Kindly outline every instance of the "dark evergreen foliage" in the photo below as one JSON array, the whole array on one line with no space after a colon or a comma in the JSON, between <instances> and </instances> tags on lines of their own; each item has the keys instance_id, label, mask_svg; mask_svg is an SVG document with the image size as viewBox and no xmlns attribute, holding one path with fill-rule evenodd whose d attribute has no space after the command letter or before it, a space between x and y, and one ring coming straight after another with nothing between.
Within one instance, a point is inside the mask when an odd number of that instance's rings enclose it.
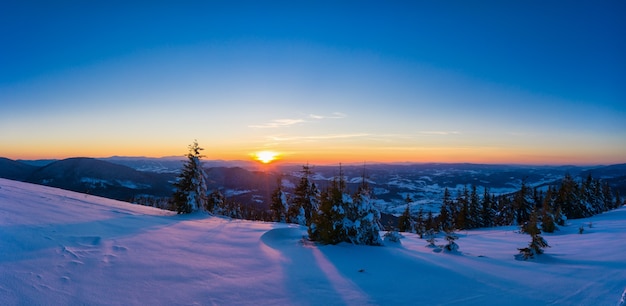
<instances>
[{"instance_id":1,"label":"dark evergreen foliage","mask_svg":"<svg viewBox=\"0 0 626 306\"><path fill-rule=\"evenodd\" d=\"M218 190L214 190L209 194L206 207L206 210L211 213L217 214L221 214L224 210L225 198L223 194Z\"/></svg>"},{"instance_id":2,"label":"dark evergreen foliage","mask_svg":"<svg viewBox=\"0 0 626 306\"><path fill-rule=\"evenodd\" d=\"M445 238L447 242L447 244L443 247L446 251L453 252L458 250L459 248L458 244L455 242L459 237L453 232L446 232Z\"/></svg>"},{"instance_id":3,"label":"dark evergreen foliage","mask_svg":"<svg viewBox=\"0 0 626 306\"><path fill-rule=\"evenodd\" d=\"M543 198L542 208L541 227L544 232L551 233L556 230L556 221L553 197L553 192L551 186L547 192L545 198Z\"/></svg>"},{"instance_id":4,"label":"dark evergreen foliage","mask_svg":"<svg viewBox=\"0 0 626 306\"><path fill-rule=\"evenodd\" d=\"M444 190L444 194L443 199L438 218L439 223L438 230L449 231L454 229L456 216L454 208L455 205L452 199L449 191L447 187Z\"/></svg>"},{"instance_id":5,"label":"dark evergreen foliage","mask_svg":"<svg viewBox=\"0 0 626 306\"><path fill-rule=\"evenodd\" d=\"M532 258L536 255L543 254L543 249L549 247L550 247L544 238L540 236L541 232L537 225L537 215L535 211L533 211L530 216L528 221L525 222L522 226L522 232L529 234L531 237L531 242L527 248L519 248L520 253L525 260L531 258Z\"/></svg>"},{"instance_id":6,"label":"dark evergreen foliage","mask_svg":"<svg viewBox=\"0 0 626 306\"><path fill-rule=\"evenodd\" d=\"M200 159L203 157L199 152L204 148L200 148L196 140L189 147L188 159L183 168L174 185L176 189L173 195L173 203L176 208L176 210L179 214L190 213L197 210L205 208L207 200L207 189L205 179L205 175L201 165Z\"/></svg>"},{"instance_id":7,"label":"dark evergreen foliage","mask_svg":"<svg viewBox=\"0 0 626 306\"><path fill-rule=\"evenodd\" d=\"M558 186L549 186L545 193L535 188L530 188L523 180L519 191L509 194L496 196L490 195L487 189L484 190L482 198L479 196L475 186L471 186L471 191L466 187L460 190L456 199L452 201L449 189L445 189L439 215L435 218L429 217L424 222L424 229L448 232L458 229L469 229L483 227L512 225L517 224L522 226L530 220L533 210L539 220L537 224L545 232L551 233L558 229L558 226L564 226L566 219L585 218L623 205L618 193L613 198L613 192L608 184L589 176L582 182L576 182L570 175L566 175ZM404 214L399 219L399 228L407 230L410 211L405 210ZM417 220L413 219L414 229L417 233Z\"/></svg>"},{"instance_id":8,"label":"dark evergreen foliage","mask_svg":"<svg viewBox=\"0 0 626 306\"><path fill-rule=\"evenodd\" d=\"M277 184L277 187L274 191L271 196L270 210L272 211L273 217L273 221L285 223L287 221L288 203L286 194L282 186L282 181L279 177Z\"/></svg>"},{"instance_id":9,"label":"dark evergreen foliage","mask_svg":"<svg viewBox=\"0 0 626 306\"><path fill-rule=\"evenodd\" d=\"M523 180L519 192L515 193L513 201L513 206L515 214L515 219L517 224L521 225L529 219L531 211L533 210L534 204L534 200L530 190Z\"/></svg>"},{"instance_id":10,"label":"dark evergreen foliage","mask_svg":"<svg viewBox=\"0 0 626 306\"><path fill-rule=\"evenodd\" d=\"M321 197L319 209L313 211L313 217L308 229L310 239L325 244L336 244L342 242L347 242L355 244L376 245L382 245L382 241L379 234L380 228L379 222L380 218L380 214L371 201L370 191L364 178L363 183L359 188L354 196L350 196L347 192L345 179L340 167L340 172L339 176L334 178L329 187L321 193Z\"/></svg>"},{"instance_id":11,"label":"dark evergreen foliage","mask_svg":"<svg viewBox=\"0 0 626 306\"><path fill-rule=\"evenodd\" d=\"M288 210L287 217L287 222L309 226L315 212L318 208L319 204L320 193L315 183L311 179L312 172L310 167L307 165L301 170L302 176L299 183L294 190L293 200Z\"/></svg>"},{"instance_id":12,"label":"dark evergreen foliage","mask_svg":"<svg viewBox=\"0 0 626 306\"><path fill-rule=\"evenodd\" d=\"M344 200L347 196L344 194L345 186L345 179L341 176L332 180L329 187L321 193L320 205L318 210L313 212L312 221L308 229L310 239L314 241L318 241L324 244L338 244L336 243L347 241L347 235L343 229L342 222L345 215L345 205Z\"/></svg>"},{"instance_id":13,"label":"dark evergreen foliage","mask_svg":"<svg viewBox=\"0 0 626 306\"><path fill-rule=\"evenodd\" d=\"M410 210L410 204L412 201L411 197L407 194L406 198L405 199L406 204L406 208L404 212L398 219L398 231L401 232L414 232L414 223Z\"/></svg>"}]
</instances>

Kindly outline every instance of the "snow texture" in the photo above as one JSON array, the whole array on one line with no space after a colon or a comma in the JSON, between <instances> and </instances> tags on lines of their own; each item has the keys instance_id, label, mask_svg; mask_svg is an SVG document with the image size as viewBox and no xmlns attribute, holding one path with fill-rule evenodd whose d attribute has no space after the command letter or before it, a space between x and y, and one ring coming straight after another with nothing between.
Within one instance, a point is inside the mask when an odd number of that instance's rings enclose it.
<instances>
[{"instance_id":1,"label":"snow texture","mask_svg":"<svg viewBox=\"0 0 626 306\"><path fill-rule=\"evenodd\" d=\"M452 253L437 251L413 234L405 233L401 244L395 243L382 247L363 246L344 243L321 246L304 239L306 228L295 225L235 220L210 216L201 212L185 215L57 189L0 179L0 305L338 305L623 305L626 285L626 242L626 207L585 219L571 220L556 233L543 235L552 247L531 261L516 261L517 247L528 245L528 235L520 234L515 226L458 232L459 251ZM578 227L593 221L593 227L578 235Z\"/></svg>"}]
</instances>

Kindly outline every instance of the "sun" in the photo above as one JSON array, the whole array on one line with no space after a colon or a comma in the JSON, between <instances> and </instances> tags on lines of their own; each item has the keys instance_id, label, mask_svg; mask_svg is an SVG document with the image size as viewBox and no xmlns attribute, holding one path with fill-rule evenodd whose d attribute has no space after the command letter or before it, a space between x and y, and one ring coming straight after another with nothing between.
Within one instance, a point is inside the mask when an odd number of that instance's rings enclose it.
<instances>
[{"instance_id":1,"label":"sun","mask_svg":"<svg viewBox=\"0 0 626 306\"><path fill-rule=\"evenodd\" d=\"M255 153L254 154L255 158L254 159L261 162L262 163L266 164L271 163L271 162L276 160L279 154L277 152L269 151L260 151Z\"/></svg>"}]
</instances>

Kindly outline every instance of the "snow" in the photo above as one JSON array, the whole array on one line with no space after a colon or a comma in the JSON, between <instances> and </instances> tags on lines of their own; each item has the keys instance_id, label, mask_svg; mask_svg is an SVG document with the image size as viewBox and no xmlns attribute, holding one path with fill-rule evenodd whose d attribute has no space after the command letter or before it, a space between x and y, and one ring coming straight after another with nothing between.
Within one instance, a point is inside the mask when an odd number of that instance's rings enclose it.
<instances>
[{"instance_id":1,"label":"snow","mask_svg":"<svg viewBox=\"0 0 626 306\"><path fill-rule=\"evenodd\" d=\"M178 215L167 211L41 186L0 179L0 305L47 305L51 304L126 305L212 304L299 305L337 304L358 305L392 304L447 305L455 304L472 305L623 305L626 283L626 214L625 207L587 219L568 220L568 225L555 233L542 235L552 247L534 260L521 261L514 258L518 248L528 245L530 236L518 233L516 226L458 232L458 252L437 252L414 234L404 233L401 242L379 247L345 244L320 246L303 239L307 229L296 225L236 220L210 216L206 214ZM436 244L445 244L444 236L438 236ZM579 226L585 226L584 234L578 234Z\"/></svg>"},{"instance_id":2,"label":"snow","mask_svg":"<svg viewBox=\"0 0 626 306\"><path fill-rule=\"evenodd\" d=\"M237 196L239 195L246 194L252 192L252 190L233 190L229 189L224 191L224 195L227 197Z\"/></svg>"}]
</instances>

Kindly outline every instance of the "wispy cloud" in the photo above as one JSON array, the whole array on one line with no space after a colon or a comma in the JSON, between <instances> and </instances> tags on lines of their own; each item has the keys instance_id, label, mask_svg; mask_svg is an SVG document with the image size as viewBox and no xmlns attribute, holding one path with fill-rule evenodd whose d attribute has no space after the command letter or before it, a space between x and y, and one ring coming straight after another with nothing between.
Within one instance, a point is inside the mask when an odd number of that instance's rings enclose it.
<instances>
[{"instance_id":1,"label":"wispy cloud","mask_svg":"<svg viewBox=\"0 0 626 306\"><path fill-rule=\"evenodd\" d=\"M249 127L254 128L276 128L289 126L297 124L307 122L303 119L276 119L267 123L258 125L249 125Z\"/></svg>"},{"instance_id":2,"label":"wispy cloud","mask_svg":"<svg viewBox=\"0 0 626 306\"><path fill-rule=\"evenodd\" d=\"M342 119L348 117L344 114L339 112L335 112L328 116L322 115L310 114L306 117L307 119L300 118L294 119L276 119L269 122L262 124L250 125L247 127L254 128L277 128L290 126L303 123L311 122L319 120L334 119Z\"/></svg>"},{"instance_id":3,"label":"wispy cloud","mask_svg":"<svg viewBox=\"0 0 626 306\"><path fill-rule=\"evenodd\" d=\"M357 138L370 136L370 134L362 133L357 133L353 134L330 134L326 135L306 136L293 136L289 137L275 136L270 136L269 139L279 142L294 141L318 140L340 139L353 138Z\"/></svg>"},{"instance_id":4,"label":"wispy cloud","mask_svg":"<svg viewBox=\"0 0 626 306\"><path fill-rule=\"evenodd\" d=\"M461 133L457 131L420 131L419 134L428 135L460 135Z\"/></svg>"},{"instance_id":5,"label":"wispy cloud","mask_svg":"<svg viewBox=\"0 0 626 306\"><path fill-rule=\"evenodd\" d=\"M348 117L344 114L339 112L335 112L328 116L312 114L309 115L309 118L318 120L331 119L342 119Z\"/></svg>"}]
</instances>

